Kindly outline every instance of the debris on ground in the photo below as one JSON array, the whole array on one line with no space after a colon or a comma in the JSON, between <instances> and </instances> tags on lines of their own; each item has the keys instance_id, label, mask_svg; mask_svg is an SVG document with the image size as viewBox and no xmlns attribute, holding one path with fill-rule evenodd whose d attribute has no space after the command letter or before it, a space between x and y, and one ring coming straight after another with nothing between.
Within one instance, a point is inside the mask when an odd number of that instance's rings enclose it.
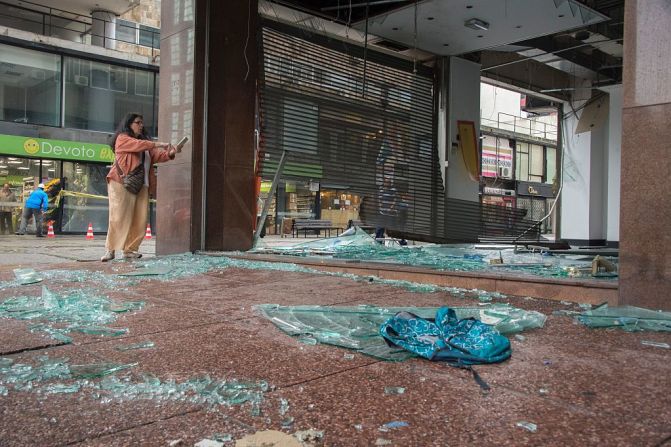
<instances>
[{"instance_id":1,"label":"debris on ground","mask_svg":"<svg viewBox=\"0 0 671 447\"><path fill-rule=\"evenodd\" d=\"M632 306L627 306L609 307L607 303L589 310L585 311L576 316L577 321L591 328L618 328L628 332L643 331L671 331L671 312L656 311Z\"/></svg>"},{"instance_id":2,"label":"debris on ground","mask_svg":"<svg viewBox=\"0 0 671 447\"><path fill-rule=\"evenodd\" d=\"M308 430L304 430L295 432L293 436L299 441L303 443L311 443L320 442L323 438L324 432L320 430L310 429Z\"/></svg>"},{"instance_id":3,"label":"debris on ground","mask_svg":"<svg viewBox=\"0 0 671 447\"><path fill-rule=\"evenodd\" d=\"M237 440L235 446L238 447L302 447L302 443L293 436L276 430L266 430L264 431L260 431Z\"/></svg>"},{"instance_id":4,"label":"debris on ground","mask_svg":"<svg viewBox=\"0 0 671 447\"><path fill-rule=\"evenodd\" d=\"M212 439L219 442L229 442L233 440L233 436L229 434L214 433L211 437L211 439Z\"/></svg>"},{"instance_id":5,"label":"debris on ground","mask_svg":"<svg viewBox=\"0 0 671 447\"><path fill-rule=\"evenodd\" d=\"M67 334L73 331L94 335L111 336L125 335L129 331L124 328L112 328L100 325L107 325L115 322L118 314L143 309L144 302L116 302L106 297L96 295L85 289L80 289L56 293L43 286L41 296L19 296L9 298L0 303L0 318L36 321L29 329L34 332L43 332L62 343L70 343L71 339Z\"/></svg>"},{"instance_id":6,"label":"debris on ground","mask_svg":"<svg viewBox=\"0 0 671 447\"><path fill-rule=\"evenodd\" d=\"M472 318L458 318L455 309L444 306L437 310L434 318L423 318L415 314L403 311L397 313L384 322L379 328L379 332L386 342L404 349L431 361L444 361L451 365L461 366L502 362L508 359L512 352L509 340L491 325L482 322Z\"/></svg>"},{"instance_id":7,"label":"debris on ground","mask_svg":"<svg viewBox=\"0 0 671 447\"><path fill-rule=\"evenodd\" d=\"M203 439L195 444L194 443L194 447L223 447L224 443L222 442L210 439Z\"/></svg>"},{"instance_id":8,"label":"debris on ground","mask_svg":"<svg viewBox=\"0 0 671 447\"><path fill-rule=\"evenodd\" d=\"M151 267L137 268L136 270L115 274L118 276L124 277L141 276L157 276L166 275L173 270L168 266L158 266L156 267Z\"/></svg>"},{"instance_id":9,"label":"debris on ground","mask_svg":"<svg viewBox=\"0 0 671 447\"><path fill-rule=\"evenodd\" d=\"M134 344L116 346L118 347L114 348L119 351L127 351L131 350L148 349L152 348L155 346L154 342L150 341L146 341L144 342L136 343Z\"/></svg>"},{"instance_id":10,"label":"debris on ground","mask_svg":"<svg viewBox=\"0 0 671 447\"><path fill-rule=\"evenodd\" d=\"M642 340L640 344L647 346L655 347L667 349L671 349L671 345L667 344L669 343L650 341L646 340Z\"/></svg>"},{"instance_id":11,"label":"debris on ground","mask_svg":"<svg viewBox=\"0 0 671 447\"><path fill-rule=\"evenodd\" d=\"M392 429L402 428L404 427L408 427L409 425L407 422L403 421L392 421L387 423L386 423L378 428L379 431L383 432L387 432Z\"/></svg>"},{"instance_id":12,"label":"debris on ground","mask_svg":"<svg viewBox=\"0 0 671 447\"><path fill-rule=\"evenodd\" d=\"M617 265L613 262L599 255L596 255L592 262L592 272L591 272L593 276L598 276L602 274L609 273L617 273Z\"/></svg>"},{"instance_id":13,"label":"debris on ground","mask_svg":"<svg viewBox=\"0 0 671 447\"><path fill-rule=\"evenodd\" d=\"M534 434L537 430L537 426L535 423L524 421L520 421L516 423L516 426L524 429Z\"/></svg>"},{"instance_id":14,"label":"debris on ground","mask_svg":"<svg viewBox=\"0 0 671 447\"><path fill-rule=\"evenodd\" d=\"M365 305L349 307L345 306L281 306L277 304L264 304L254 307L258 312L287 334L301 338L310 337L320 343L352 349L370 356L386 360L400 361L416 357L416 355L399 347L388 345L379 333L380 326L399 312L408 312L423 318L433 318L439 308L435 307L393 307L385 308ZM528 311L503 304L495 304L478 307L453 307L459 319L474 318L492 326L502 334L510 334L530 329L543 327L547 317L540 312Z\"/></svg>"},{"instance_id":15,"label":"debris on ground","mask_svg":"<svg viewBox=\"0 0 671 447\"><path fill-rule=\"evenodd\" d=\"M384 389L384 393L388 395L400 395L404 393L406 388L402 387L385 387Z\"/></svg>"},{"instance_id":16,"label":"debris on ground","mask_svg":"<svg viewBox=\"0 0 671 447\"><path fill-rule=\"evenodd\" d=\"M489 271L498 273L502 270L542 277L562 277L591 276L592 262L585 260L580 256L565 255L555 256L547 251L523 253L516 252L514 245L503 249L499 247L467 244L426 244L410 246L401 246L397 244L380 244L368 233L357 227L353 227L334 238L325 238L279 247L267 247L260 239L250 253L263 253L305 257L312 256L327 257L355 262L381 262L422 267L446 271ZM595 276L605 279L616 275L610 269L610 265L616 268L616 259L610 260L600 257L598 272Z\"/></svg>"},{"instance_id":17,"label":"debris on ground","mask_svg":"<svg viewBox=\"0 0 671 447\"><path fill-rule=\"evenodd\" d=\"M219 380L204 376L178 382L171 380L162 381L151 374L141 374L140 381L129 376L117 377L117 373L136 368L138 363L127 364L110 362L86 364L71 364L69 358L51 358L47 356L39 356L37 365L33 366L21 363L15 363L11 358L0 358L0 387L5 388L5 395L11 391L27 391L44 392L48 394L75 392L85 388L95 390L101 399L131 400L140 399L172 400L189 402L197 404L208 404L212 407L223 405L228 406L250 404L252 415L258 415L264 394L269 387L266 381L250 381L233 379Z\"/></svg>"},{"instance_id":18,"label":"debris on ground","mask_svg":"<svg viewBox=\"0 0 671 447\"><path fill-rule=\"evenodd\" d=\"M42 281L44 279L33 269L14 269L13 271L15 275L16 281L19 285L27 285L37 283Z\"/></svg>"}]
</instances>

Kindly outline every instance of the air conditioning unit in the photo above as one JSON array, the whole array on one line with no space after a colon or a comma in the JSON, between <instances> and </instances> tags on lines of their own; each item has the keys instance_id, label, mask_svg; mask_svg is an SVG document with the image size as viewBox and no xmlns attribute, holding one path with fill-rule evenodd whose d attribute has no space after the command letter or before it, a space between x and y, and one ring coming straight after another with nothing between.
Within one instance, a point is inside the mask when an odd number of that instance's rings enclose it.
<instances>
[{"instance_id":1,"label":"air conditioning unit","mask_svg":"<svg viewBox=\"0 0 671 447\"><path fill-rule=\"evenodd\" d=\"M74 79L75 84L83 86L88 86L89 84L89 80L87 76L76 75L75 74Z\"/></svg>"},{"instance_id":2,"label":"air conditioning unit","mask_svg":"<svg viewBox=\"0 0 671 447\"><path fill-rule=\"evenodd\" d=\"M504 178L512 178L512 174L511 169L510 167L505 167L499 166L498 169L498 176Z\"/></svg>"}]
</instances>

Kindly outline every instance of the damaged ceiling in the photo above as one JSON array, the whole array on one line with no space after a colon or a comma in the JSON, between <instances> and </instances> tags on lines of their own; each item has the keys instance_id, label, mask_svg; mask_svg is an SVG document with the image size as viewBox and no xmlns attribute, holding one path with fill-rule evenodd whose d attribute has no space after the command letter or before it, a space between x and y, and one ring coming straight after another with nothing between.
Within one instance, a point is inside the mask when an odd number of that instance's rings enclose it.
<instances>
[{"instance_id":1,"label":"damaged ceiling","mask_svg":"<svg viewBox=\"0 0 671 447\"><path fill-rule=\"evenodd\" d=\"M564 99L578 89L621 84L622 78L624 0L450 0L428 0L418 1L396 0L269 0L266 4L281 6L312 15L359 32L364 35L367 28L369 45L429 64L438 56L458 56L480 63L484 77L529 90Z\"/></svg>"}]
</instances>

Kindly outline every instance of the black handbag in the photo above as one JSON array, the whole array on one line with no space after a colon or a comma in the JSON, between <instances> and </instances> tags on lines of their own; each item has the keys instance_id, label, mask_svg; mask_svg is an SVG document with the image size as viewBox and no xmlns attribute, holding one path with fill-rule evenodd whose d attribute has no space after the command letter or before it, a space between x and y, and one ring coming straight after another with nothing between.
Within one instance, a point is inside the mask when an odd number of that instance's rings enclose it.
<instances>
[{"instance_id":1,"label":"black handbag","mask_svg":"<svg viewBox=\"0 0 671 447\"><path fill-rule=\"evenodd\" d=\"M142 157L142 161L140 165L135 169L127 173L129 174L124 174L117 161L115 160L116 167L122 179L123 185L126 190L134 194L138 194L144 185L145 173L144 166L145 156L145 152L143 152Z\"/></svg>"}]
</instances>

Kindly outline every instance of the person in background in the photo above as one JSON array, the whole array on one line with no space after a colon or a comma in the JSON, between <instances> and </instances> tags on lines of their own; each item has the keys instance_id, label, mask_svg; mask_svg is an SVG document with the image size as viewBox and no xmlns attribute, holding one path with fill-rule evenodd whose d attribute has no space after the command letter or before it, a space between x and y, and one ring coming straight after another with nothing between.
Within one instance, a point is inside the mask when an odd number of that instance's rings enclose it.
<instances>
[{"instance_id":1,"label":"person in background","mask_svg":"<svg viewBox=\"0 0 671 447\"><path fill-rule=\"evenodd\" d=\"M45 237L42 233L42 218L48 207L48 197L44 190L44 184L40 183L34 191L29 196L25 203L22 214L20 229L14 234L21 235L25 235L27 224L31 217L34 217L36 229L36 237Z\"/></svg>"},{"instance_id":2,"label":"person in background","mask_svg":"<svg viewBox=\"0 0 671 447\"><path fill-rule=\"evenodd\" d=\"M13 225L12 220L13 206L9 204L16 201L16 197L9 184L5 183L3 187L0 191L0 234L13 234Z\"/></svg>"},{"instance_id":3,"label":"person in background","mask_svg":"<svg viewBox=\"0 0 671 447\"><path fill-rule=\"evenodd\" d=\"M156 142L150 140L145 131L142 115L135 113L128 113L120 123L111 145L115 154L115 161L107 177L109 205L109 221L106 242L106 253L100 260L104 262L114 259L116 250L123 250L124 259L134 259L142 256L138 251L141 243L144 239L147 221L149 196L148 191L151 168L154 163L165 162L174 159L178 149L168 143ZM126 175L139 167L144 162L144 185L139 192L135 194L125 189L120 171Z\"/></svg>"},{"instance_id":4,"label":"person in background","mask_svg":"<svg viewBox=\"0 0 671 447\"><path fill-rule=\"evenodd\" d=\"M397 191L392 182L391 177L385 177L383 185L378 192L378 202L379 206L378 211L380 215L378 225L376 229L375 236L376 240L380 243L384 243L386 232L386 228L393 226L395 220L398 215L398 204Z\"/></svg>"}]
</instances>

